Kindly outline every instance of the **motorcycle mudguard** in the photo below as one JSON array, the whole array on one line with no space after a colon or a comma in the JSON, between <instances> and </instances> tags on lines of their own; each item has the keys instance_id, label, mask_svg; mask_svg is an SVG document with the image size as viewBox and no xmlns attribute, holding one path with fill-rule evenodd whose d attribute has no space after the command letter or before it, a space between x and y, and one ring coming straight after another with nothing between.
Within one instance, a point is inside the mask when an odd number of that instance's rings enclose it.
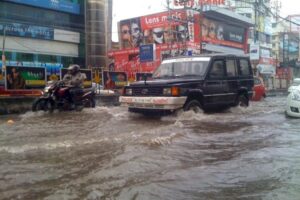
<instances>
[{"instance_id":1,"label":"motorcycle mudguard","mask_svg":"<svg viewBox=\"0 0 300 200\"><path fill-rule=\"evenodd\" d=\"M91 91L84 93L85 94L81 97L83 98L88 97L93 97L94 96L94 92L92 91Z\"/></svg>"}]
</instances>

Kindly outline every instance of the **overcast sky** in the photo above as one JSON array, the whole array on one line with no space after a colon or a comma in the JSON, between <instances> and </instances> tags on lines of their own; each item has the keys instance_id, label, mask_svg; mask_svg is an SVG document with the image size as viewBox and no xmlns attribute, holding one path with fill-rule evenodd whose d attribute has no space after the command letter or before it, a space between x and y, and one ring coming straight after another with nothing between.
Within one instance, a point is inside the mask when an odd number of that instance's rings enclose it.
<instances>
[{"instance_id":1,"label":"overcast sky","mask_svg":"<svg viewBox=\"0 0 300 200\"><path fill-rule=\"evenodd\" d=\"M281 0L282 3L281 14L282 17L286 17L288 15L300 14L300 1L298 0Z\"/></svg>"},{"instance_id":2,"label":"overcast sky","mask_svg":"<svg viewBox=\"0 0 300 200\"><path fill-rule=\"evenodd\" d=\"M113 31L112 37L113 41L118 41L117 26L117 22L121 20L145 15L163 11L166 10L166 0L113 0L113 24L112 33ZM282 5L281 12L280 16L285 17L288 15L296 14L300 14L300 0L280 0L282 1Z\"/></svg>"}]
</instances>

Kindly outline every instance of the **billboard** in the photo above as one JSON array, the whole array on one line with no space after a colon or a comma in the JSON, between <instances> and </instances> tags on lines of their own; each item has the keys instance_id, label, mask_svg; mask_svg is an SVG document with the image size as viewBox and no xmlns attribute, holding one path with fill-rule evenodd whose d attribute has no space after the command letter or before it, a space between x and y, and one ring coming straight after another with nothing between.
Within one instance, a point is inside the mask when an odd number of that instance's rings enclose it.
<instances>
[{"instance_id":1,"label":"billboard","mask_svg":"<svg viewBox=\"0 0 300 200\"><path fill-rule=\"evenodd\" d=\"M231 47L242 49L244 48L245 38L245 33L246 29L241 27L230 25L223 22L221 22L205 18L202 21L201 26L202 30L201 35L202 33L202 41L213 44L216 44Z\"/></svg>"},{"instance_id":2,"label":"billboard","mask_svg":"<svg viewBox=\"0 0 300 200\"><path fill-rule=\"evenodd\" d=\"M54 10L56 10L71 13L76 14L80 14L80 8L79 4L70 2L71 1L53 0L7 0L5 1L12 2L27 5L43 8Z\"/></svg>"},{"instance_id":3,"label":"billboard","mask_svg":"<svg viewBox=\"0 0 300 200\"><path fill-rule=\"evenodd\" d=\"M46 83L46 75L45 68L39 67L33 67L13 66L6 66L6 73L5 71L6 77L6 81L5 85L7 90L18 90L37 89L42 89L45 87Z\"/></svg>"},{"instance_id":4,"label":"billboard","mask_svg":"<svg viewBox=\"0 0 300 200\"><path fill-rule=\"evenodd\" d=\"M195 30L190 24L186 23L181 23L185 20L187 20L187 16L186 11L179 10L179 11L164 12L146 16L125 20L120 21L119 26L120 33L119 38L121 48L133 48L138 47L143 44L156 44L160 45L165 44L177 42L190 41L190 37L195 35L193 31ZM190 15L195 15L190 12L189 11ZM169 21L169 16L172 18ZM194 23L191 25L194 26Z\"/></svg>"},{"instance_id":5,"label":"billboard","mask_svg":"<svg viewBox=\"0 0 300 200\"><path fill-rule=\"evenodd\" d=\"M103 76L102 74L103 79L103 83L104 89L119 89L127 85L127 74L124 72L117 72L103 71Z\"/></svg>"},{"instance_id":6,"label":"billboard","mask_svg":"<svg viewBox=\"0 0 300 200\"><path fill-rule=\"evenodd\" d=\"M92 71L88 69L80 69L80 72L85 74L86 75L86 79L85 79L83 84L85 88L89 88L92 87ZM68 71L67 68L61 68L60 77L62 81L63 77L67 74Z\"/></svg>"}]
</instances>

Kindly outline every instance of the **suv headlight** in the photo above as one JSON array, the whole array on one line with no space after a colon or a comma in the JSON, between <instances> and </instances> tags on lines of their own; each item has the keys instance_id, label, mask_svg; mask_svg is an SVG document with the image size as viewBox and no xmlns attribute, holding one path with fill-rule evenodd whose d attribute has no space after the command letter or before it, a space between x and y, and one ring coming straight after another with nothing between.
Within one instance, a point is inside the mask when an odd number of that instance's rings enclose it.
<instances>
[{"instance_id":1,"label":"suv headlight","mask_svg":"<svg viewBox=\"0 0 300 200\"><path fill-rule=\"evenodd\" d=\"M179 96L180 94L180 88L175 86L174 86L170 88L164 88L163 91L163 95L170 96Z\"/></svg>"},{"instance_id":2,"label":"suv headlight","mask_svg":"<svg viewBox=\"0 0 300 200\"><path fill-rule=\"evenodd\" d=\"M125 94L128 95L132 95L132 89L128 88L125 89Z\"/></svg>"},{"instance_id":3,"label":"suv headlight","mask_svg":"<svg viewBox=\"0 0 300 200\"><path fill-rule=\"evenodd\" d=\"M296 101L300 101L300 91L296 90L293 90L291 94L291 99Z\"/></svg>"},{"instance_id":4,"label":"suv headlight","mask_svg":"<svg viewBox=\"0 0 300 200\"><path fill-rule=\"evenodd\" d=\"M165 96L170 95L171 95L171 88L163 88L163 95L167 95Z\"/></svg>"}]
</instances>

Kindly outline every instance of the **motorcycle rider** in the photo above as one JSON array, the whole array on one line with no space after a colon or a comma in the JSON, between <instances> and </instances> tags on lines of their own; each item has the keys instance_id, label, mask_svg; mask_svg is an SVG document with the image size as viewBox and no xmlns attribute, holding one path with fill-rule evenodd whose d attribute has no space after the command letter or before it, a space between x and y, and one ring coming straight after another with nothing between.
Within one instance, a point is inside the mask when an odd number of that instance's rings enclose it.
<instances>
[{"instance_id":1,"label":"motorcycle rider","mask_svg":"<svg viewBox=\"0 0 300 200\"><path fill-rule=\"evenodd\" d=\"M63 80L64 84L68 87L69 87L69 99L73 108L76 106L74 105L81 105L82 102L76 101L76 96L84 94L83 93L83 83L86 78L86 76L85 74L80 72L80 66L76 64L75 64L68 66L68 73L64 75Z\"/></svg>"}]
</instances>

